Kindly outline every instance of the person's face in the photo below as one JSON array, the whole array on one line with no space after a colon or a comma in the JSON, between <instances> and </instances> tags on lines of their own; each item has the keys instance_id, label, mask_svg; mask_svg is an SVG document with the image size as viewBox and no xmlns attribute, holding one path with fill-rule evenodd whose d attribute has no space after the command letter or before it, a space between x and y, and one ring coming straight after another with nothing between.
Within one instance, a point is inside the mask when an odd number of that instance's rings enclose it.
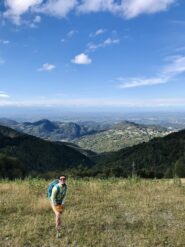
<instances>
[{"instance_id":1,"label":"person's face","mask_svg":"<svg viewBox=\"0 0 185 247\"><path fill-rule=\"evenodd\" d=\"M65 177L61 177L59 181L60 181L61 184L65 184L66 180L66 178Z\"/></svg>"}]
</instances>

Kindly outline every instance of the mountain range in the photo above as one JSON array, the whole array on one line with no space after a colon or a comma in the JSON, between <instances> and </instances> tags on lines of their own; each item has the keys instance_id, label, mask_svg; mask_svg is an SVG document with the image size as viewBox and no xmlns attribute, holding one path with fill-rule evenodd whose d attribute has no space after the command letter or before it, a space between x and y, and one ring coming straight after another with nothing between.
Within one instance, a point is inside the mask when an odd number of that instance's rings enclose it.
<instances>
[{"instance_id":1,"label":"mountain range","mask_svg":"<svg viewBox=\"0 0 185 247\"><path fill-rule=\"evenodd\" d=\"M7 126L21 132L29 134L46 140L55 141L68 142L72 142L77 145L83 149L88 149L96 153L115 151L126 147L135 145L144 142L148 141L155 137L161 137L166 135L174 131L159 126L153 125L148 125L138 124L131 122L127 121L111 122L99 122L87 121L74 123L72 122L68 122L50 121L46 119L40 120L36 122L17 122L12 120L6 119L0 119L0 124Z\"/></svg>"},{"instance_id":2,"label":"mountain range","mask_svg":"<svg viewBox=\"0 0 185 247\"><path fill-rule=\"evenodd\" d=\"M14 129L18 131L36 136L41 138L46 139L53 141L70 141L76 138L87 135L91 135L108 129L111 125L106 123L86 122L82 122L77 123L71 122L67 122L51 121L47 119L43 119L35 122L19 122L12 120L4 118L0 118L0 124Z\"/></svg>"},{"instance_id":3,"label":"mountain range","mask_svg":"<svg viewBox=\"0 0 185 247\"><path fill-rule=\"evenodd\" d=\"M18 177L33 174L45 174L52 171L64 171L75 176L85 177L90 176L107 177L111 176L122 177L127 177L136 174L142 177L151 178L155 177L159 178L164 177L172 177L175 175L179 175L185 177L185 130L177 132L171 133L163 137L157 137L142 143L121 149L115 152L106 152L98 154L81 148L75 144L67 142L54 142L19 132L8 127L0 126L0 177Z\"/></svg>"}]
</instances>

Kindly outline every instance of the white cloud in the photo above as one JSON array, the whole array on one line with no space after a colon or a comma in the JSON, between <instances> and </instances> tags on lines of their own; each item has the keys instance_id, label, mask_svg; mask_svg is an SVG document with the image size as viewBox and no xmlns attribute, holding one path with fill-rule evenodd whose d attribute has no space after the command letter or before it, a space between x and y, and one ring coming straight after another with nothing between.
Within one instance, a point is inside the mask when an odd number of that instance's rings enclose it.
<instances>
[{"instance_id":1,"label":"white cloud","mask_svg":"<svg viewBox=\"0 0 185 247\"><path fill-rule=\"evenodd\" d=\"M117 80L122 81L120 85L117 87L122 88L131 88L145 86L150 86L154 85L167 83L171 81L177 76L185 72L185 56L177 56L172 58L170 63L162 68L161 72L158 76L149 78L130 78L126 79L120 78Z\"/></svg>"},{"instance_id":2,"label":"white cloud","mask_svg":"<svg viewBox=\"0 0 185 247\"><path fill-rule=\"evenodd\" d=\"M173 75L179 74L185 72L185 56L177 56L175 57L174 57L170 64L166 66L165 67L163 71L163 73Z\"/></svg>"},{"instance_id":3,"label":"white cloud","mask_svg":"<svg viewBox=\"0 0 185 247\"><path fill-rule=\"evenodd\" d=\"M65 38L61 38L60 42L61 41L63 43L67 41L67 40L71 38L76 34L79 32L76 30L70 30L66 35L66 37Z\"/></svg>"},{"instance_id":4,"label":"white cloud","mask_svg":"<svg viewBox=\"0 0 185 247\"><path fill-rule=\"evenodd\" d=\"M95 37L100 35L106 32L106 30L102 28L98 29L97 29L95 33L91 33L90 32L89 37Z\"/></svg>"},{"instance_id":5,"label":"white cloud","mask_svg":"<svg viewBox=\"0 0 185 247\"><path fill-rule=\"evenodd\" d=\"M44 63L46 64L41 65L43 66L39 68L38 71L51 71L56 68L56 66L52 64Z\"/></svg>"},{"instance_id":6,"label":"white cloud","mask_svg":"<svg viewBox=\"0 0 185 247\"><path fill-rule=\"evenodd\" d=\"M22 15L28 12L35 13L43 13L48 15L55 16L61 18L66 17L70 11L75 10L79 13L101 12L104 11L114 14L122 16L128 19L136 17L142 14L150 14L158 12L167 10L173 3L177 2L177 0L4 0L5 5L6 9L4 13L4 16L11 19L16 25L20 25L22 22ZM102 32L99 30L100 33L96 35L98 35Z\"/></svg>"},{"instance_id":7,"label":"white cloud","mask_svg":"<svg viewBox=\"0 0 185 247\"><path fill-rule=\"evenodd\" d=\"M117 39L108 38L101 43L95 44L91 42L87 44L87 48L88 52L90 50L95 50L99 48L103 48L110 45L114 44L118 44L120 41L121 40Z\"/></svg>"},{"instance_id":8,"label":"white cloud","mask_svg":"<svg viewBox=\"0 0 185 247\"><path fill-rule=\"evenodd\" d=\"M116 4L114 0L83 0L81 4L78 7L78 11L81 12L87 13L89 12L93 12L106 11L115 12L115 10L117 7L117 2Z\"/></svg>"},{"instance_id":9,"label":"white cloud","mask_svg":"<svg viewBox=\"0 0 185 247\"><path fill-rule=\"evenodd\" d=\"M116 44L117 44L121 41L119 39L115 39L109 38L105 40L104 43L105 47L107 45Z\"/></svg>"},{"instance_id":10,"label":"white cloud","mask_svg":"<svg viewBox=\"0 0 185 247\"><path fill-rule=\"evenodd\" d=\"M47 1L41 0L3 0L5 1L5 5L7 9L4 13L4 16L11 19L16 25L20 25L21 23L21 19L22 15L29 11L33 13L42 13L58 17L64 17L73 9L74 9L78 2L77 0L45 0ZM35 22L40 22L40 17L36 17Z\"/></svg>"},{"instance_id":11,"label":"white cloud","mask_svg":"<svg viewBox=\"0 0 185 247\"><path fill-rule=\"evenodd\" d=\"M95 32L95 36L97 36L106 32L106 30L104 29L99 29Z\"/></svg>"},{"instance_id":12,"label":"white cloud","mask_svg":"<svg viewBox=\"0 0 185 247\"><path fill-rule=\"evenodd\" d=\"M167 10L170 5L178 1L176 0L122 0L118 1L114 0L93 0L95 1L89 0L83 0L81 4L78 7L78 11L85 13L94 12L106 11L110 12L114 14L120 15L128 19L133 18L139 15L144 14L150 14L158 12Z\"/></svg>"},{"instance_id":13,"label":"white cloud","mask_svg":"<svg viewBox=\"0 0 185 247\"><path fill-rule=\"evenodd\" d=\"M46 1L35 10L38 12L48 14L54 16L59 17L61 18L66 16L70 11L74 9L78 2L77 0L48 0Z\"/></svg>"},{"instance_id":14,"label":"white cloud","mask_svg":"<svg viewBox=\"0 0 185 247\"><path fill-rule=\"evenodd\" d=\"M67 35L69 38L70 38L76 34L77 33L79 32L76 30L72 30L68 32Z\"/></svg>"},{"instance_id":15,"label":"white cloud","mask_svg":"<svg viewBox=\"0 0 185 247\"><path fill-rule=\"evenodd\" d=\"M9 98L10 96L3 91L0 91L0 98Z\"/></svg>"},{"instance_id":16,"label":"white cloud","mask_svg":"<svg viewBox=\"0 0 185 247\"><path fill-rule=\"evenodd\" d=\"M30 24L28 21L28 24L31 29L32 28L37 28L39 23L40 23L42 19L41 16L38 15L36 16L35 17Z\"/></svg>"},{"instance_id":17,"label":"white cloud","mask_svg":"<svg viewBox=\"0 0 185 247\"><path fill-rule=\"evenodd\" d=\"M121 10L124 17L129 18L127 19L133 18L141 14L150 14L158 12L167 10L169 6L175 2L177 1L175 0L125 0L123 1L122 2L122 9L119 10Z\"/></svg>"},{"instance_id":18,"label":"white cloud","mask_svg":"<svg viewBox=\"0 0 185 247\"><path fill-rule=\"evenodd\" d=\"M22 15L26 12L31 8L34 6L39 5L43 0L9 0L5 0L5 5L7 8L8 9L4 12L4 16L12 19L12 20L15 24L20 25L21 23L21 15Z\"/></svg>"},{"instance_id":19,"label":"white cloud","mask_svg":"<svg viewBox=\"0 0 185 247\"><path fill-rule=\"evenodd\" d=\"M156 77L152 78L131 78L126 80L126 79L123 81L121 85L118 86L121 88L131 88L145 86L149 86L154 85L167 83L168 82L168 78L166 77Z\"/></svg>"},{"instance_id":20,"label":"white cloud","mask_svg":"<svg viewBox=\"0 0 185 247\"><path fill-rule=\"evenodd\" d=\"M37 15L34 19L33 22L36 23L40 23L42 18L40 18L42 17Z\"/></svg>"},{"instance_id":21,"label":"white cloud","mask_svg":"<svg viewBox=\"0 0 185 247\"><path fill-rule=\"evenodd\" d=\"M89 56L83 53L80 54L75 56L74 59L70 60L73 62L71 63L80 64L89 64L93 61L88 57Z\"/></svg>"}]
</instances>

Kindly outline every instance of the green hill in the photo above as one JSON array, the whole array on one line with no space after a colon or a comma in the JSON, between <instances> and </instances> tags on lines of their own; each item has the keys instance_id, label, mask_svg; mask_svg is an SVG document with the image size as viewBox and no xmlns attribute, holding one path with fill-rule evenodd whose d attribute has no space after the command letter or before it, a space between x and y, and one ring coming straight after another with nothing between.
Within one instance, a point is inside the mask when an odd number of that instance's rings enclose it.
<instances>
[{"instance_id":1,"label":"green hill","mask_svg":"<svg viewBox=\"0 0 185 247\"><path fill-rule=\"evenodd\" d=\"M82 147L99 153L104 152L117 151L117 150L135 145L143 142L147 142L153 138L156 137L162 137L172 132L170 131L165 128L158 126L148 126L144 125L136 124L132 122L124 121L126 122L121 122L112 126L111 129L92 135L85 136L77 139L73 142Z\"/></svg>"},{"instance_id":2,"label":"green hill","mask_svg":"<svg viewBox=\"0 0 185 247\"><path fill-rule=\"evenodd\" d=\"M23 134L9 128L0 125L0 154L4 156L0 159L0 172L1 174L5 174L10 162L13 167L12 162L7 161L13 156L16 160L15 168L16 169L21 166L16 165L18 161L24 169L24 173L28 174L31 172L35 172L44 173L48 171L53 171L60 170L60 171L79 166L80 165L86 167L92 166L93 162L88 158L76 149L63 143L58 143L42 140L42 139L25 134ZM7 158L5 162L3 163L2 159ZM7 166L1 165L1 164L7 163Z\"/></svg>"}]
</instances>

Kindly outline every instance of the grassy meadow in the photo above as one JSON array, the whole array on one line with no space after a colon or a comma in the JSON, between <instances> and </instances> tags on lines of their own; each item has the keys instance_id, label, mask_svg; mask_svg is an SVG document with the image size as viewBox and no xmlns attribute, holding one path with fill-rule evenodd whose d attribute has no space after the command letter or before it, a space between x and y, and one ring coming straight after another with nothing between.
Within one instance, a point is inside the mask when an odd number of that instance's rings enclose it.
<instances>
[{"instance_id":1,"label":"grassy meadow","mask_svg":"<svg viewBox=\"0 0 185 247\"><path fill-rule=\"evenodd\" d=\"M13 181L0 180L0 246L5 247L91 247L174 247L185 247L185 186L184 181L178 179L170 180L151 180L129 179L116 179L100 180L96 179L84 180L68 180L68 193L65 205L65 210L62 216L62 238L56 240L54 216L47 198L46 193L48 181L36 179L27 179L23 181L19 180Z\"/></svg>"}]
</instances>

